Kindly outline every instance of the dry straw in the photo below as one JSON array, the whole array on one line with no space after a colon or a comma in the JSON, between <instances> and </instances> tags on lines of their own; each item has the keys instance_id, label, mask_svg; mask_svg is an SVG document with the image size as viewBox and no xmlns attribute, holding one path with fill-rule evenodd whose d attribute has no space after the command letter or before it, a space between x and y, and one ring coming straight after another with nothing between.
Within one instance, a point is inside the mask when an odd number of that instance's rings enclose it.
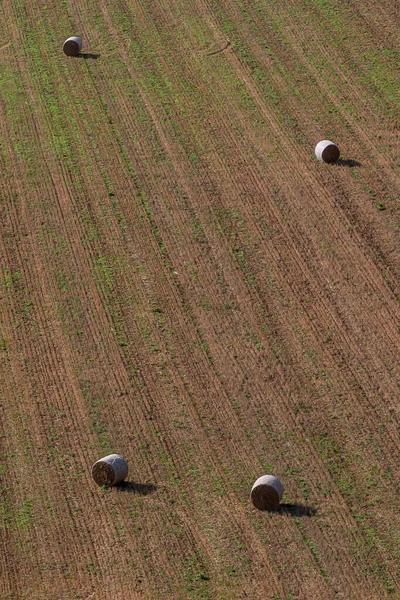
<instances>
[{"instance_id":1,"label":"dry straw","mask_svg":"<svg viewBox=\"0 0 400 600\"><path fill-rule=\"evenodd\" d=\"M97 461L92 468L92 476L95 482L100 486L106 485L107 486L113 486L123 481L126 477L128 473L128 464L122 456L115 454L111 454Z\"/></svg>"},{"instance_id":2,"label":"dry straw","mask_svg":"<svg viewBox=\"0 0 400 600\"><path fill-rule=\"evenodd\" d=\"M316 145L315 150L315 154L318 160L322 162L330 163L334 163L338 160L340 155L340 151L338 147L335 143L328 140L322 140Z\"/></svg>"},{"instance_id":3,"label":"dry straw","mask_svg":"<svg viewBox=\"0 0 400 600\"><path fill-rule=\"evenodd\" d=\"M68 56L77 56L80 52L82 48L82 42L81 38L77 37L70 37L64 42L63 47L63 52Z\"/></svg>"},{"instance_id":4,"label":"dry straw","mask_svg":"<svg viewBox=\"0 0 400 600\"><path fill-rule=\"evenodd\" d=\"M276 510L282 498L284 490L282 483L278 478L272 475L265 475L258 478L254 484L251 491L251 501L256 508L260 510Z\"/></svg>"}]
</instances>

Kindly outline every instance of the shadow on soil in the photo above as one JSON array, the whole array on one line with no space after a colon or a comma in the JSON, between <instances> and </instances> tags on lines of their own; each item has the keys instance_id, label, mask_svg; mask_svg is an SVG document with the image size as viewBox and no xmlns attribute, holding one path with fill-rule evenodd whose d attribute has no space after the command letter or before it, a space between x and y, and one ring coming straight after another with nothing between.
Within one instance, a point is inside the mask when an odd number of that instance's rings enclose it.
<instances>
[{"instance_id":1,"label":"shadow on soil","mask_svg":"<svg viewBox=\"0 0 400 600\"><path fill-rule=\"evenodd\" d=\"M151 484L144 484L138 483L131 481L125 481L120 484L114 487L120 492L128 492L137 494L145 496L150 494L157 490L158 486Z\"/></svg>"},{"instance_id":2,"label":"shadow on soil","mask_svg":"<svg viewBox=\"0 0 400 600\"><path fill-rule=\"evenodd\" d=\"M89 59L97 60L100 56L100 54L84 53L80 53L75 57L77 58L81 58L86 60Z\"/></svg>"},{"instance_id":3,"label":"shadow on soil","mask_svg":"<svg viewBox=\"0 0 400 600\"><path fill-rule=\"evenodd\" d=\"M352 167L356 167L363 166L358 161L350 159L344 160L346 159L341 159L339 158L336 162L337 165L340 166Z\"/></svg>"},{"instance_id":4,"label":"shadow on soil","mask_svg":"<svg viewBox=\"0 0 400 600\"><path fill-rule=\"evenodd\" d=\"M289 515L295 517L302 517L306 516L310 517L315 515L317 511L314 506L308 506L296 503L283 503L278 506L276 513L277 512L284 515Z\"/></svg>"}]
</instances>

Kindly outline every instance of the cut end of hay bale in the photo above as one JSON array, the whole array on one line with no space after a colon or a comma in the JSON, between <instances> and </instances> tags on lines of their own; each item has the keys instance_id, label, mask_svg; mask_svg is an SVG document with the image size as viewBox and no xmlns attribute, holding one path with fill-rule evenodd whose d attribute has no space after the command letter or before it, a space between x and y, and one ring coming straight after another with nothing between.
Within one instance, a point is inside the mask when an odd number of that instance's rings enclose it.
<instances>
[{"instance_id":1,"label":"cut end of hay bale","mask_svg":"<svg viewBox=\"0 0 400 600\"><path fill-rule=\"evenodd\" d=\"M251 491L251 500L253 504L258 510L267 511L271 511L276 510L283 496L283 486L281 482L277 477L270 475L264 475L258 479L254 484Z\"/></svg>"},{"instance_id":2,"label":"cut end of hay bale","mask_svg":"<svg viewBox=\"0 0 400 600\"><path fill-rule=\"evenodd\" d=\"M70 37L64 42L63 47L63 52L68 56L72 56L72 57L76 56L80 53L82 46L82 41L80 38L76 37Z\"/></svg>"},{"instance_id":3,"label":"cut end of hay bale","mask_svg":"<svg viewBox=\"0 0 400 600\"><path fill-rule=\"evenodd\" d=\"M324 162L329 163L333 163L337 161L340 155L340 153L339 149L336 145L332 144L331 144L324 149L322 153L322 158Z\"/></svg>"},{"instance_id":4,"label":"cut end of hay bale","mask_svg":"<svg viewBox=\"0 0 400 600\"><path fill-rule=\"evenodd\" d=\"M339 159L340 155L340 151L338 147L335 143L328 140L323 140L318 143L315 149L315 154L318 160L322 162L330 163L334 163Z\"/></svg>"},{"instance_id":5,"label":"cut end of hay bale","mask_svg":"<svg viewBox=\"0 0 400 600\"><path fill-rule=\"evenodd\" d=\"M251 491L251 499L254 506L258 509L264 511L271 511L276 510L279 504L279 495L277 491L273 488L268 485L261 485Z\"/></svg>"},{"instance_id":6,"label":"cut end of hay bale","mask_svg":"<svg viewBox=\"0 0 400 600\"><path fill-rule=\"evenodd\" d=\"M112 486L122 482L126 477L128 473L128 467L127 463L123 457L116 454L111 454L97 461L92 468L92 479L100 486Z\"/></svg>"},{"instance_id":7,"label":"cut end of hay bale","mask_svg":"<svg viewBox=\"0 0 400 600\"><path fill-rule=\"evenodd\" d=\"M115 474L112 466L104 462L98 461L93 465L92 470L92 477L95 482L100 486L111 486L114 484Z\"/></svg>"}]
</instances>

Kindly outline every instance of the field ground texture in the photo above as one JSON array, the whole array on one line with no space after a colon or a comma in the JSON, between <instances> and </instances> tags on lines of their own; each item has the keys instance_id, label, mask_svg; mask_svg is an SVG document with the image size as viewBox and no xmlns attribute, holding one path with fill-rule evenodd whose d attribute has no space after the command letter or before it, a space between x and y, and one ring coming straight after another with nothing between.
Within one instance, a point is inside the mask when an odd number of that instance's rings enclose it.
<instances>
[{"instance_id":1,"label":"field ground texture","mask_svg":"<svg viewBox=\"0 0 400 600\"><path fill-rule=\"evenodd\" d=\"M391 0L3 0L0 5L0 178L0 250L0 599L35 600L175 599L366 600L400 598L399 413L400 294L399 5ZM114 451L123 455L130 465L129 482L120 488L102 489L93 484L89 470L96 459ZM260 513L248 502L252 482L266 472L279 476L286 487L282 507L275 513ZM342 158L336 165L318 164L313 154L316 142L330 138L341 146ZM61 54L62 42L71 35L83 36L83 55L74 59Z\"/></svg>"}]
</instances>

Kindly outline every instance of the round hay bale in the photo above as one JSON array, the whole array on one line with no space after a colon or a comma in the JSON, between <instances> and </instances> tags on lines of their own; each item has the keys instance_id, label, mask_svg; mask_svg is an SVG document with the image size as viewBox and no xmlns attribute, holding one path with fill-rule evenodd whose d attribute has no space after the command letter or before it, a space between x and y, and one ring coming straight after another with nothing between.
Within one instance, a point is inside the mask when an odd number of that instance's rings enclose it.
<instances>
[{"instance_id":1,"label":"round hay bale","mask_svg":"<svg viewBox=\"0 0 400 600\"><path fill-rule=\"evenodd\" d=\"M278 478L272 475L265 475L258 478L254 484L251 491L251 501L256 508L260 510L276 510L282 498L284 490L282 483Z\"/></svg>"},{"instance_id":2,"label":"round hay bale","mask_svg":"<svg viewBox=\"0 0 400 600\"><path fill-rule=\"evenodd\" d=\"M316 145L315 150L315 154L318 160L322 162L330 163L334 163L338 160L340 155L340 151L338 147L335 143L328 140L322 140Z\"/></svg>"},{"instance_id":3,"label":"round hay bale","mask_svg":"<svg viewBox=\"0 0 400 600\"><path fill-rule=\"evenodd\" d=\"M123 481L126 477L128 473L128 464L122 456L115 454L111 454L97 461L92 468L92 476L95 482L100 486L106 485L107 486L113 486Z\"/></svg>"},{"instance_id":4,"label":"round hay bale","mask_svg":"<svg viewBox=\"0 0 400 600\"><path fill-rule=\"evenodd\" d=\"M63 52L68 56L77 56L80 52L82 48L82 42L81 38L72 36L74 37L69 38L64 42L63 47Z\"/></svg>"}]
</instances>

